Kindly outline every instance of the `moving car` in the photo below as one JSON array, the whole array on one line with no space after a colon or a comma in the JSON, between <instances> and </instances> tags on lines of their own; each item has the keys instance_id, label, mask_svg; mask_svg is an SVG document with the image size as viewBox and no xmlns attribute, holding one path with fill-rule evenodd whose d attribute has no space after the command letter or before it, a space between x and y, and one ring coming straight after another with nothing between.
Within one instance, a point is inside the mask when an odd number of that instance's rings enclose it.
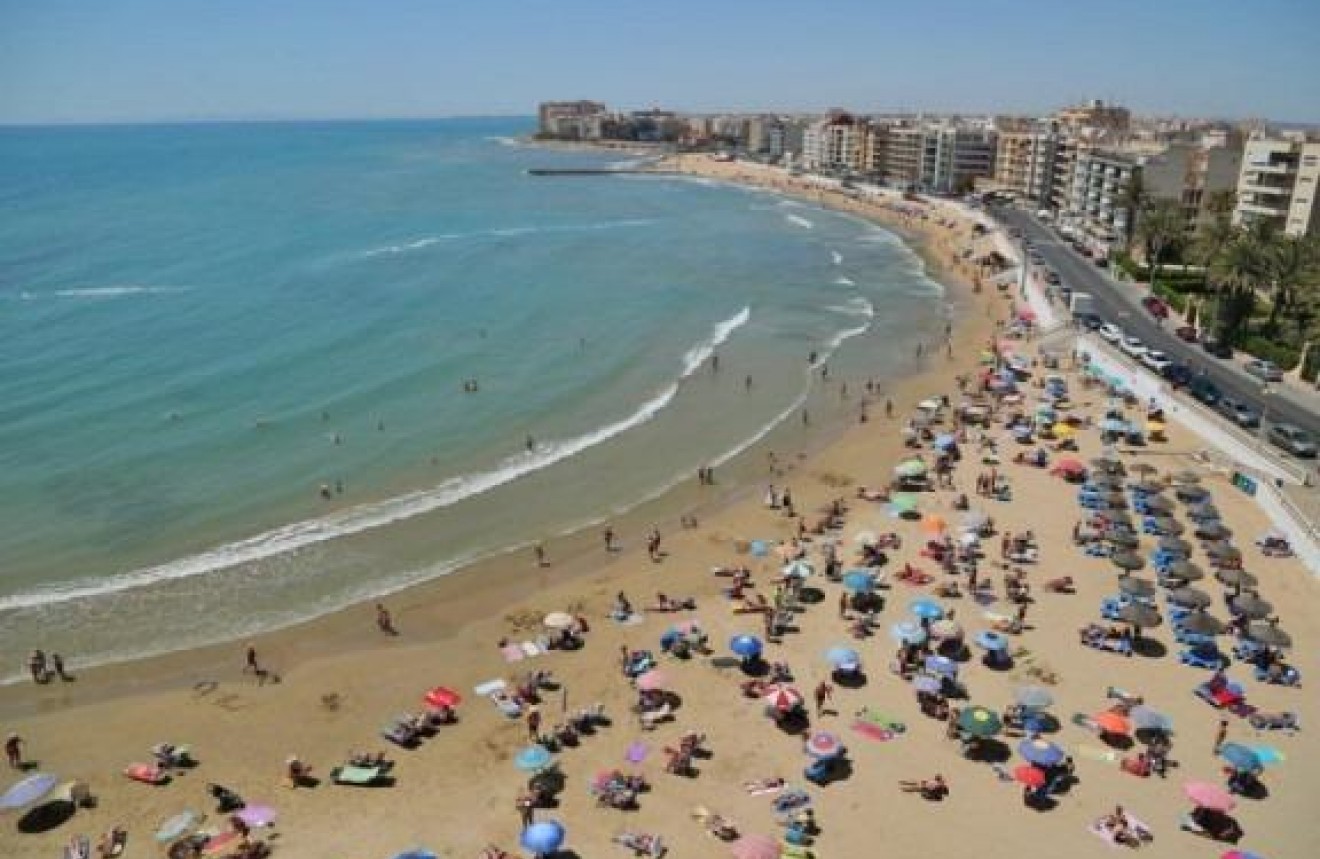
<instances>
[{"instance_id":1,"label":"moving car","mask_svg":"<svg viewBox=\"0 0 1320 859\"><path fill-rule=\"evenodd\" d=\"M1141 300L1142 306L1153 316L1159 319L1166 319L1169 315L1169 307L1164 301L1157 297L1153 296L1147 296Z\"/></svg>"},{"instance_id":2,"label":"moving car","mask_svg":"<svg viewBox=\"0 0 1320 859\"><path fill-rule=\"evenodd\" d=\"M1188 325L1177 327L1174 332L1177 337L1182 340L1189 343L1196 343L1198 339L1198 333L1195 327Z\"/></svg>"},{"instance_id":3,"label":"moving car","mask_svg":"<svg viewBox=\"0 0 1320 859\"><path fill-rule=\"evenodd\" d=\"M1222 394L1215 384L1206 376L1200 375L1193 378L1188 386L1189 393L1197 400L1208 406L1214 406L1220 399Z\"/></svg>"},{"instance_id":4,"label":"moving car","mask_svg":"<svg viewBox=\"0 0 1320 859\"><path fill-rule=\"evenodd\" d=\"M1317 447L1315 441L1310 434L1301 428L1290 424L1275 424L1268 429L1267 436L1268 440L1276 446L1300 458L1315 458L1317 454Z\"/></svg>"},{"instance_id":5,"label":"moving car","mask_svg":"<svg viewBox=\"0 0 1320 859\"><path fill-rule=\"evenodd\" d=\"M1195 375L1190 368L1185 365L1175 362L1171 362L1160 371L1162 376L1165 378L1176 388L1189 386Z\"/></svg>"},{"instance_id":6,"label":"moving car","mask_svg":"<svg viewBox=\"0 0 1320 859\"><path fill-rule=\"evenodd\" d=\"M1259 411L1245 403L1228 397L1221 397L1214 408L1226 417L1238 425L1245 428L1254 428L1260 425L1261 416Z\"/></svg>"},{"instance_id":7,"label":"moving car","mask_svg":"<svg viewBox=\"0 0 1320 859\"><path fill-rule=\"evenodd\" d=\"M1147 352L1147 348L1140 339L1130 336L1126 336L1119 345L1120 350L1132 357L1139 358Z\"/></svg>"},{"instance_id":8,"label":"moving car","mask_svg":"<svg viewBox=\"0 0 1320 859\"><path fill-rule=\"evenodd\" d=\"M1172 364L1172 360L1163 352L1156 350L1146 350L1139 358L1140 362L1149 368L1157 372L1162 373L1164 368Z\"/></svg>"},{"instance_id":9,"label":"moving car","mask_svg":"<svg viewBox=\"0 0 1320 859\"><path fill-rule=\"evenodd\" d=\"M1119 343L1124 339L1124 335L1121 329L1117 326L1110 323L1107 323L1100 326L1097 333L1106 341L1115 344Z\"/></svg>"},{"instance_id":10,"label":"moving car","mask_svg":"<svg viewBox=\"0 0 1320 859\"><path fill-rule=\"evenodd\" d=\"M1254 359L1246 364L1244 368L1248 374L1268 382L1277 382L1283 380L1283 373L1273 362L1262 359Z\"/></svg>"},{"instance_id":11,"label":"moving car","mask_svg":"<svg viewBox=\"0 0 1320 859\"><path fill-rule=\"evenodd\" d=\"M1097 331L1104 326L1102 318L1096 314L1092 313L1081 313L1074 317L1081 326L1088 331Z\"/></svg>"}]
</instances>

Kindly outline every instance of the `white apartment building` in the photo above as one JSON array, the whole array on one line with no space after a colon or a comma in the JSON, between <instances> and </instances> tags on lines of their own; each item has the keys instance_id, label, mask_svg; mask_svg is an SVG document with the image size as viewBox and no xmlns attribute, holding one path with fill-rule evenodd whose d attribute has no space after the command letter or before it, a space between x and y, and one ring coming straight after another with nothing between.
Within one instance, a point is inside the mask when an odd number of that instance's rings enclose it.
<instances>
[{"instance_id":1,"label":"white apartment building","mask_svg":"<svg viewBox=\"0 0 1320 859\"><path fill-rule=\"evenodd\" d=\"M1301 236L1320 232L1320 141L1309 141L1302 135L1272 137L1258 132L1246 144L1237 185L1237 204L1233 216L1234 224L1246 224L1262 221L1272 222L1290 236Z\"/></svg>"},{"instance_id":2,"label":"white apartment building","mask_svg":"<svg viewBox=\"0 0 1320 859\"><path fill-rule=\"evenodd\" d=\"M1068 220L1101 246L1116 246L1125 243L1130 233L1132 215L1126 198L1133 176L1141 169L1138 159L1128 154L1093 149L1076 152L1066 210Z\"/></svg>"},{"instance_id":3,"label":"white apartment building","mask_svg":"<svg viewBox=\"0 0 1320 859\"><path fill-rule=\"evenodd\" d=\"M867 173L883 175L890 183L933 193L954 193L970 188L975 179L993 175L996 153L996 132L990 127L949 122L937 123L896 124L872 128L865 163Z\"/></svg>"},{"instance_id":4,"label":"white apartment building","mask_svg":"<svg viewBox=\"0 0 1320 859\"><path fill-rule=\"evenodd\" d=\"M994 179L997 187L1011 191L1038 205L1049 207L1054 196L1055 175L1061 136L1051 123L1006 123L1004 127L998 129L994 167Z\"/></svg>"},{"instance_id":5,"label":"white apartment building","mask_svg":"<svg viewBox=\"0 0 1320 859\"><path fill-rule=\"evenodd\" d=\"M842 111L834 111L828 117L808 126L803 136L802 153L802 164L807 170L857 172L862 169L864 126L850 114Z\"/></svg>"}]
</instances>

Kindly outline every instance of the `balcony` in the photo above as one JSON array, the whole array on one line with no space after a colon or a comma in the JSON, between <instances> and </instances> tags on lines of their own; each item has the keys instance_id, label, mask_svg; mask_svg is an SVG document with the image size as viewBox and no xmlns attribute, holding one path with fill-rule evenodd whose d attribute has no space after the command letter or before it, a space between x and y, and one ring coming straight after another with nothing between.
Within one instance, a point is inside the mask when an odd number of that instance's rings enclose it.
<instances>
[{"instance_id":1,"label":"balcony","mask_svg":"<svg viewBox=\"0 0 1320 859\"><path fill-rule=\"evenodd\" d=\"M1239 212L1270 217L1284 217L1287 213L1287 209L1282 207L1266 205L1261 205L1257 203L1240 200L1237 205L1237 211Z\"/></svg>"},{"instance_id":2,"label":"balcony","mask_svg":"<svg viewBox=\"0 0 1320 859\"><path fill-rule=\"evenodd\" d=\"M1296 162L1275 163L1261 162L1263 163L1249 162L1243 166L1246 174L1257 173L1265 173L1277 175L1285 175L1294 174L1298 171Z\"/></svg>"},{"instance_id":3,"label":"balcony","mask_svg":"<svg viewBox=\"0 0 1320 859\"><path fill-rule=\"evenodd\" d=\"M1291 196L1292 188L1250 183L1245 183L1240 186L1241 193L1246 193L1286 197Z\"/></svg>"}]
</instances>

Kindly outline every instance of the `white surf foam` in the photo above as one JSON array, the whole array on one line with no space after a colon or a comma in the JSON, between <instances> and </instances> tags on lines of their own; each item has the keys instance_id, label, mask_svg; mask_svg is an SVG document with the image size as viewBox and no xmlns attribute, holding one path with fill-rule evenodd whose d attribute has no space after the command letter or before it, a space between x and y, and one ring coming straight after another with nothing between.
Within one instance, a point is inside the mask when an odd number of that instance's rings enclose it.
<instances>
[{"instance_id":1,"label":"white surf foam","mask_svg":"<svg viewBox=\"0 0 1320 859\"><path fill-rule=\"evenodd\" d=\"M826 309L846 315L873 318L875 314L873 305L866 298L856 297L848 300L844 305L831 305Z\"/></svg>"},{"instance_id":2,"label":"white surf foam","mask_svg":"<svg viewBox=\"0 0 1320 859\"><path fill-rule=\"evenodd\" d=\"M843 345L844 341L850 340L860 334L864 334L872 327L869 322L864 325L859 325L855 328L846 328L836 334L827 341L828 345L828 351L831 352Z\"/></svg>"},{"instance_id":3,"label":"white surf foam","mask_svg":"<svg viewBox=\"0 0 1320 859\"><path fill-rule=\"evenodd\" d=\"M674 382L622 419L569 439L538 444L532 451L511 456L489 471L450 478L435 487L340 511L321 518L290 524L258 535L168 563L107 577L91 583L65 584L0 598L0 610L22 609L109 594L171 580L191 577L283 554L332 539L352 535L448 507L569 458L653 419L678 393L678 384Z\"/></svg>"},{"instance_id":4,"label":"white surf foam","mask_svg":"<svg viewBox=\"0 0 1320 859\"><path fill-rule=\"evenodd\" d=\"M831 251L831 253L833 264L837 266L842 264L843 260L842 254L837 251Z\"/></svg>"},{"instance_id":5,"label":"white surf foam","mask_svg":"<svg viewBox=\"0 0 1320 859\"><path fill-rule=\"evenodd\" d=\"M189 291L187 287L143 285L130 285L123 285L100 287L70 288L55 290L50 294L62 298L111 298L147 294L167 294L184 292ZM24 292L23 297L30 300L35 294Z\"/></svg>"},{"instance_id":6,"label":"white surf foam","mask_svg":"<svg viewBox=\"0 0 1320 859\"><path fill-rule=\"evenodd\" d=\"M714 353L716 348L726 342L733 332L747 323L750 318L750 307L745 306L739 312L715 325L709 338L688 350L684 356L684 367L681 377L687 378L697 371Z\"/></svg>"},{"instance_id":7,"label":"white surf foam","mask_svg":"<svg viewBox=\"0 0 1320 859\"><path fill-rule=\"evenodd\" d=\"M841 276L832 281L835 285L846 286L856 286L855 282L849 278Z\"/></svg>"},{"instance_id":8,"label":"white surf foam","mask_svg":"<svg viewBox=\"0 0 1320 859\"><path fill-rule=\"evenodd\" d=\"M785 214L785 219L795 225L806 229L810 229L814 228L814 223L806 218L793 214Z\"/></svg>"},{"instance_id":9,"label":"white surf foam","mask_svg":"<svg viewBox=\"0 0 1320 859\"><path fill-rule=\"evenodd\" d=\"M408 242L386 245L361 252L360 257L364 258L405 253L422 250L442 242L470 239L516 237L544 233L565 233L650 227L656 221L648 219L624 219L624 220L579 224L538 226L534 225L506 227L468 233L451 233L427 236Z\"/></svg>"}]
</instances>

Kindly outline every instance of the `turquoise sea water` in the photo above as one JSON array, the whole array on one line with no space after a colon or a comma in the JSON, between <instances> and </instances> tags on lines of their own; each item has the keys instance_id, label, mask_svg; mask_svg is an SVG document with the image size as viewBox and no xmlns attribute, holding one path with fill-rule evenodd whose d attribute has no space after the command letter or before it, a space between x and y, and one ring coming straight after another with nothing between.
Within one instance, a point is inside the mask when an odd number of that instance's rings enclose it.
<instances>
[{"instance_id":1,"label":"turquoise sea water","mask_svg":"<svg viewBox=\"0 0 1320 859\"><path fill-rule=\"evenodd\" d=\"M291 622L454 569L465 559L597 521L690 475L701 464L727 462L812 397L808 353L846 371L878 377L903 372L914 342L942 325L943 296L914 255L891 235L863 222L767 194L700 181L642 177L536 178L528 166L604 165L624 156L552 152L512 144L529 124L511 119L397 123L248 124L0 130L0 632L1 676L16 672L31 647L58 650L85 664L220 640Z\"/></svg>"}]
</instances>

